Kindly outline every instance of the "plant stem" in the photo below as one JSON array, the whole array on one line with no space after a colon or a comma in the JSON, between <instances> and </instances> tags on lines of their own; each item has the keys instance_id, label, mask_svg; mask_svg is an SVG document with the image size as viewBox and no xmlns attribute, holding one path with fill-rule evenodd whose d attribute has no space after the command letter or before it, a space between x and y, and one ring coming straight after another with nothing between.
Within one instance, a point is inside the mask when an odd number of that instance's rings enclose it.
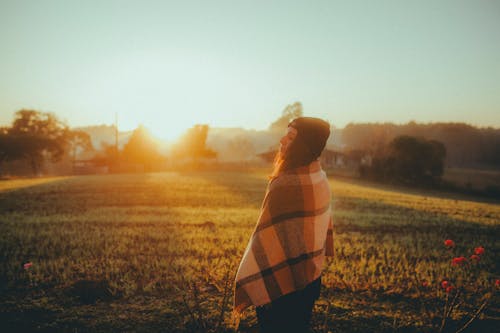
<instances>
[{"instance_id":1,"label":"plant stem","mask_svg":"<svg viewBox=\"0 0 500 333\"><path fill-rule=\"evenodd\" d=\"M464 324L464 326L457 331L456 332L456 333L460 333L464 331L480 314L483 311L487 304L489 299L486 299L483 303L478 309L468 322Z\"/></svg>"},{"instance_id":2,"label":"plant stem","mask_svg":"<svg viewBox=\"0 0 500 333\"><path fill-rule=\"evenodd\" d=\"M440 330L439 328L439 333L443 332L444 328L446 323L447 315L448 310L447 310L449 302L449 294L447 294L446 298L446 302L444 308L442 320Z\"/></svg>"},{"instance_id":3,"label":"plant stem","mask_svg":"<svg viewBox=\"0 0 500 333\"><path fill-rule=\"evenodd\" d=\"M457 290L453 299L450 305L448 310L447 317L451 317L451 315L453 311L457 306L459 303L457 304L456 302L459 296L460 292L460 290Z\"/></svg>"}]
</instances>

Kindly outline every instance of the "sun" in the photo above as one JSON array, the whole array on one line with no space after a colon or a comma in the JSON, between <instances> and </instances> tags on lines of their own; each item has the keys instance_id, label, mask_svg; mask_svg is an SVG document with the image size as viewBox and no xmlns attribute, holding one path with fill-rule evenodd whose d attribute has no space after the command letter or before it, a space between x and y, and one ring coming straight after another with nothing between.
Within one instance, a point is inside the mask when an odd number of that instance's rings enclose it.
<instances>
[{"instance_id":1,"label":"sun","mask_svg":"<svg viewBox=\"0 0 500 333\"><path fill-rule=\"evenodd\" d=\"M152 136L168 143L171 143L176 141L186 132L187 128L183 128L182 126L176 126L171 124L169 125L158 123L160 124L145 125L148 130L150 131Z\"/></svg>"},{"instance_id":2,"label":"sun","mask_svg":"<svg viewBox=\"0 0 500 333\"><path fill-rule=\"evenodd\" d=\"M198 124L207 123L200 119L194 119L188 111L184 112L157 114L145 111L146 112L136 114L124 113L118 117L118 124L121 131L126 130L133 130L141 125L145 127L150 134L156 139L169 144L177 142L188 129Z\"/></svg>"}]
</instances>

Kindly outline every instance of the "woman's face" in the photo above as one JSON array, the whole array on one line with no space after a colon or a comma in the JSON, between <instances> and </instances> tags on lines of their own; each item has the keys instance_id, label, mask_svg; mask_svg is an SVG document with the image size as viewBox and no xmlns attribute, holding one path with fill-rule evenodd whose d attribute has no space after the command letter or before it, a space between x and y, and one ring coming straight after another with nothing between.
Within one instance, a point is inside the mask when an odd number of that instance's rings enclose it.
<instances>
[{"instance_id":1,"label":"woman's face","mask_svg":"<svg viewBox=\"0 0 500 333\"><path fill-rule=\"evenodd\" d=\"M280 140L280 151L281 155L284 155L289 146L293 141L297 135L297 130L290 126L287 128L287 132Z\"/></svg>"}]
</instances>

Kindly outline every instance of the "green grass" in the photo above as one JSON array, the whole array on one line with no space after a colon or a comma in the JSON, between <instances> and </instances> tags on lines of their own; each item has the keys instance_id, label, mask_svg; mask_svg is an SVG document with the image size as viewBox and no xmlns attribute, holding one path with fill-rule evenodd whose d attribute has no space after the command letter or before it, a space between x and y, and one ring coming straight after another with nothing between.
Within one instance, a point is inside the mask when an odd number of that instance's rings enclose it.
<instances>
[{"instance_id":1,"label":"green grass","mask_svg":"<svg viewBox=\"0 0 500 333\"><path fill-rule=\"evenodd\" d=\"M158 173L54 178L43 180L0 182L0 326L21 331L107 332L112 331L165 332L230 331L231 285L239 261L256 222L267 181L263 173L240 173L195 172L191 173ZM423 192L404 193L400 189L349 182L332 179L336 257L325 266L322 294L313 314L313 329L317 332L369 332L420 331L432 328L422 315L421 296L416 288L414 274L431 282L431 289L426 291L424 298L434 312L441 308L444 297L438 285L444 277L454 277L457 284L467 278L450 265L451 254L444 249L443 240L449 238L456 242L455 254L470 255L473 247L484 246L487 252L471 274L477 274L474 286L482 294L491 289L492 280L500 278L500 264L497 259L500 251L500 204L442 197ZM110 297L97 297L97 302L86 302L74 284L81 280L103 281L111 293ZM500 323L498 299L494 296L476 327L487 331ZM252 331L255 327L255 312L251 308L243 316L239 331ZM477 296L464 304L464 311L476 305ZM459 322L461 315L459 310L449 328ZM21 266L24 262L34 263L28 271Z\"/></svg>"}]
</instances>

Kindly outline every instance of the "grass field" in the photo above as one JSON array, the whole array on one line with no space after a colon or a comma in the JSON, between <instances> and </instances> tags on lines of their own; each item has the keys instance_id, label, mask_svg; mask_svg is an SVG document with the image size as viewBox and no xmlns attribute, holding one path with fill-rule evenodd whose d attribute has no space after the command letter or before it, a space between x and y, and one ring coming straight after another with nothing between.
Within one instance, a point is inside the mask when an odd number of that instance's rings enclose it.
<instances>
[{"instance_id":1,"label":"grass field","mask_svg":"<svg viewBox=\"0 0 500 333\"><path fill-rule=\"evenodd\" d=\"M465 189L481 191L487 191L488 188L493 189L500 189L500 171L496 170L464 169L466 168L447 168L444 173L443 180L451 183L456 185L457 187Z\"/></svg>"},{"instance_id":2,"label":"grass field","mask_svg":"<svg viewBox=\"0 0 500 333\"><path fill-rule=\"evenodd\" d=\"M192 172L88 176L0 182L0 326L2 331L75 332L193 332L198 331L231 332L230 318L232 281L238 264L257 219L267 181L264 173L242 173ZM313 313L313 331L318 332L410 332L435 331L447 297L439 285L445 277L460 287L461 295L470 295L454 312L444 331L452 331L467 319L467 311L473 311L486 298L490 297L487 308L468 331L494 332L500 324L500 302L492 283L500 277L500 204L419 192L406 193L398 189L332 179L336 258L328 261L323 278L322 293ZM450 266L451 257L461 255L470 256L474 248L482 245L486 250L479 263L462 268ZM255 331L255 312L252 308L243 315L239 332ZM445 250L444 239L453 239L457 246L452 250ZM27 261L33 263L29 269L22 268ZM430 285L423 289L420 281L427 281ZM473 285L465 284L472 275ZM423 303L430 315L425 317Z\"/></svg>"}]
</instances>

